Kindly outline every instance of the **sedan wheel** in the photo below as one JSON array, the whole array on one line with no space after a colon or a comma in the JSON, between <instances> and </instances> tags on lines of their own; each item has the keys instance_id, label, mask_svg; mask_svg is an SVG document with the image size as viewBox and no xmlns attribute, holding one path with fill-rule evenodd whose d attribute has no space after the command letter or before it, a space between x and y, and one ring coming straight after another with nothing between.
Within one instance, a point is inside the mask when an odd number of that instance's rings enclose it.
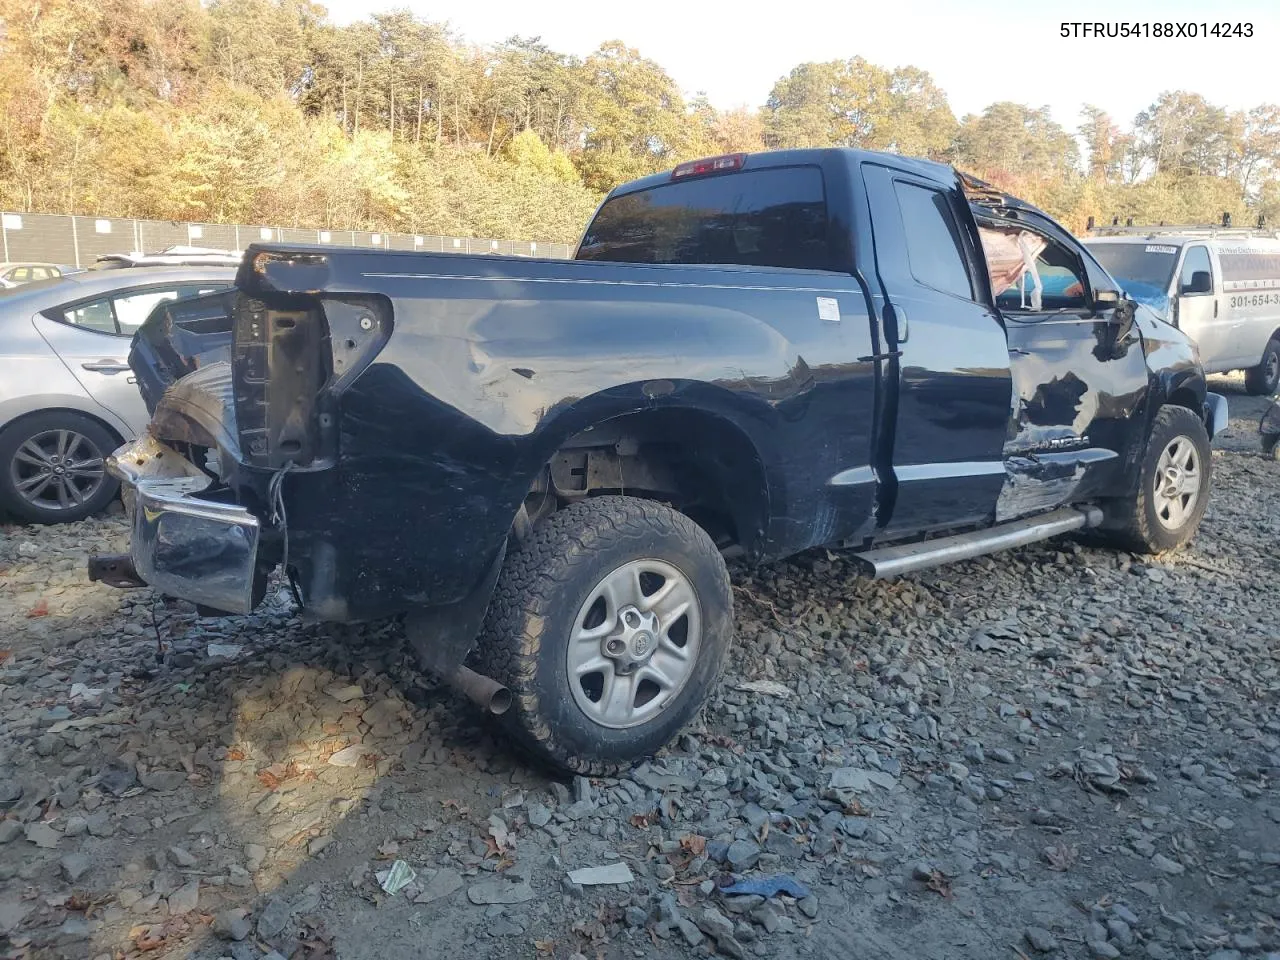
<instances>
[{"instance_id":1,"label":"sedan wheel","mask_svg":"<svg viewBox=\"0 0 1280 960\"><path fill-rule=\"evenodd\" d=\"M0 432L0 508L30 522L53 523L77 520L103 509L119 489L119 483L106 472L106 457L116 446L116 439L97 422L78 414L56 412L36 415L18 421Z\"/></svg>"},{"instance_id":2,"label":"sedan wheel","mask_svg":"<svg viewBox=\"0 0 1280 960\"><path fill-rule=\"evenodd\" d=\"M42 432L32 437L20 446L10 463L11 481L20 496L29 503L43 509L67 510L82 505L91 498L107 479L104 455L90 439L72 430L62 429Z\"/></svg>"}]
</instances>

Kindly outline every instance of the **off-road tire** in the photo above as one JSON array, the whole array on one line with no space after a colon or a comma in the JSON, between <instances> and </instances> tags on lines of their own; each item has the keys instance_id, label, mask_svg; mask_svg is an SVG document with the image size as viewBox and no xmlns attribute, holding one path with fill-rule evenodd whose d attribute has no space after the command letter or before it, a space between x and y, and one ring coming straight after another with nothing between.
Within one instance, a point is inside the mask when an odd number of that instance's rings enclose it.
<instances>
[{"instance_id":1,"label":"off-road tire","mask_svg":"<svg viewBox=\"0 0 1280 960\"><path fill-rule=\"evenodd\" d=\"M103 460L116 449L120 442L105 426L90 417L70 411L48 411L20 418L0 431L0 514L6 513L28 523L47 524L77 521L102 511L119 493L119 481L104 472L101 482L83 502L66 508L46 508L23 497L15 485L11 467L19 448L34 437L54 431L68 431L82 437L97 450Z\"/></svg>"},{"instance_id":2,"label":"off-road tire","mask_svg":"<svg viewBox=\"0 0 1280 960\"><path fill-rule=\"evenodd\" d=\"M1211 487L1212 463L1209 437L1204 423L1188 408L1165 404L1154 417L1140 466L1140 477L1136 495L1130 498L1113 500L1106 504L1107 520L1103 533L1104 538L1114 546L1139 554L1159 554L1178 549L1193 538L1204 515ZM1156 479L1159 460L1168 445L1178 436L1192 442L1199 465L1200 484L1197 498L1178 527L1172 529L1162 523L1157 515Z\"/></svg>"},{"instance_id":3,"label":"off-road tire","mask_svg":"<svg viewBox=\"0 0 1280 960\"><path fill-rule=\"evenodd\" d=\"M508 553L487 613L475 659L481 671L505 684L513 694L512 706L500 719L509 736L537 759L559 769L586 775L608 775L622 770L668 743L702 706L720 678L733 630L732 591L723 558L708 534L687 517L659 503L623 496L590 498L554 513ZM693 588L701 609L701 632L695 661L684 684L661 713L637 726L614 730L593 721L575 701L566 661L569 639L581 607L599 583L620 566L640 559L659 560L676 567Z\"/></svg>"},{"instance_id":4,"label":"off-road tire","mask_svg":"<svg viewBox=\"0 0 1280 960\"><path fill-rule=\"evenodd\" d=\"M1265 396L1275 393L1280 386L1280 339L1273 339L1269 341L1257 366L1245 371L1245 384L1247 392L1254 396Z\"/></svg>"}]
</instances>

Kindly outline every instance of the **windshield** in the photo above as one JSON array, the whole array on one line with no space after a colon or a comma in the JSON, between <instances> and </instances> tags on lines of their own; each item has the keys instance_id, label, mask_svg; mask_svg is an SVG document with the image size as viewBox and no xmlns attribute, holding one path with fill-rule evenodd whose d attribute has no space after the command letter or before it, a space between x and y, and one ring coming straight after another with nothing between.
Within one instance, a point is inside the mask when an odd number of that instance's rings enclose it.
<instances>
[{"instance_id":1,"label":"windshield","mask_svg":"<svg viewBox=\"0 0 1280 960\"><path fill-rule=\"evenodd\" d=\"M1169 245L1129 243L1097 243L1087 245L1093 255L1131 298L1145 304L1162 315L1167 314L1169 300L1168 295L1179 248Z\"/></svg>"}]
</instances>

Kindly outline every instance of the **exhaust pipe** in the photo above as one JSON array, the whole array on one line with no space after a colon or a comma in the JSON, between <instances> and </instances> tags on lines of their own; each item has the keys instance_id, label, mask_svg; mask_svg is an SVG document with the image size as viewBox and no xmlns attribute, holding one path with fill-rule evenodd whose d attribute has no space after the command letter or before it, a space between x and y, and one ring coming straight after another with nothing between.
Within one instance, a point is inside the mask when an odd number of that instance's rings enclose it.
<instances>
[{"instance_id":1,"label":"exhaust pipe","mask_svg":"<svg viewBox=\"0 0 1280 960\"><path fill-rule=\"evenodd\" d=\"M109 586L121 589L139 588L148 586L135 569L132 558L129 554L111 555L90 555L87 565L88 579L92 582L102 582Z\"/></svg>"},{"instance_id":2,"label":"exhaust pipe","mask_svg":"<svg viewBox=\"0 0 1280 960\"><path fill-rule=\"evenodd\" d=\"M495 715L505 714L512 704L512 695L509 689L491 678L482 675L465 666L460 666L450 679L446 681L450 687L465 695L484 710Z\"/></svg>"}]
</instances>

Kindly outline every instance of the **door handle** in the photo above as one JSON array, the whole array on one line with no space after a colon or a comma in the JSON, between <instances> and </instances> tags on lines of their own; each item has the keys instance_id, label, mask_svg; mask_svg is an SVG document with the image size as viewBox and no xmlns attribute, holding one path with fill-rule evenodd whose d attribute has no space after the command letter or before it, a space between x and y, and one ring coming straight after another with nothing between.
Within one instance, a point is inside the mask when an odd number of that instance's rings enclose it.
<instances>
[{"instance_id":1,"label":"door handle","mask_svg":"<svg viewBox=\"0 0 1280 960\"><path fill-rule=\"evenodd\" d=\"M111 374L125 372L130 370L129 364L118 361L103 360L95 362L87 362L82 364L82 368L89 371Z\"/></svg>"},{"instance_id":2,"label":"door handle","mask_svg":"<svg viewBox=\"0 0 1280 960\"><path fill-rule=\"evenodd\" d=\"M1217 298L1215 298L1214 303L1214 316L1215 320L1218 316L1219 310L1219 302Z\"/></svg>"}]
</instances>

